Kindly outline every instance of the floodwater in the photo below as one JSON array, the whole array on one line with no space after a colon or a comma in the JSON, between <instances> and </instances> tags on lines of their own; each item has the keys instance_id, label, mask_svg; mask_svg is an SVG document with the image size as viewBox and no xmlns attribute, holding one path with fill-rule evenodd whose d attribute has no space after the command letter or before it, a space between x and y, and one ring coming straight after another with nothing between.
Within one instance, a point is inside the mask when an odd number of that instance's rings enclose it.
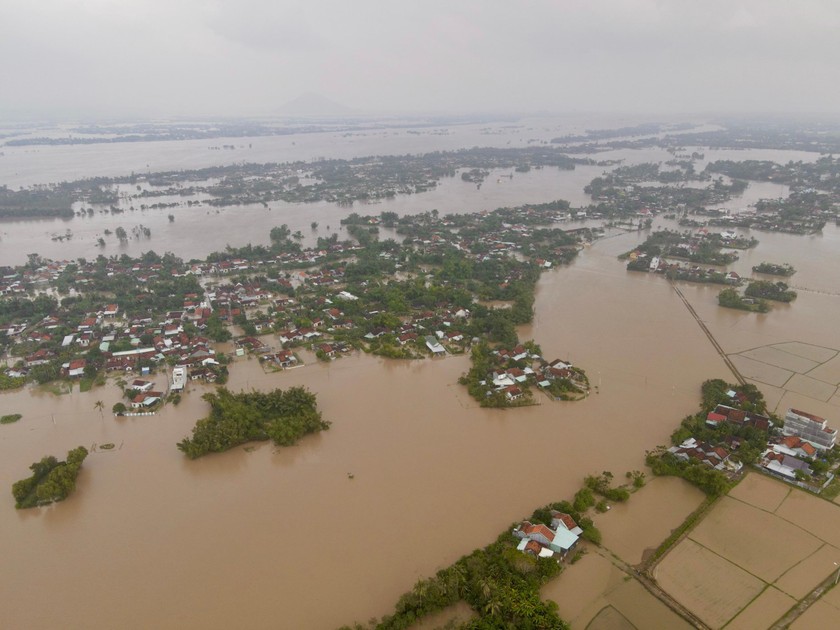
<instances>
[{"instance_id":1,"label":"floodwater","mask_svg":"<svg viewBox=\"0 0 840 630\"><path fill-rule=\"evenodd\" d=\"M339 220L351 211L374 215L386 210L404 214L438 209L443 215L565 199L575 207L589 205L591 198L582 191L585 185L605 170L598 166L578 166L575 170L535 169L525 174L508 169L493 171L480 188L457 177L443 180L435 190L371 204L356 203L352 209L325 202L306 204L272 203L269 208L258 205L217 208L201 206L139 210L140 203L186 202L182 197L133 201L138 210L128 211L132 202L119 204L126 212L115 216L107 212L77 218L0 222L0 265L23 264L30 252L58 260L127 254L134 257L152 249L160 253L170 251L187 260L223 250L227 245L268 244L270 228L283 223L305 235L303 245L313 245L317 238L339 231ZM626 126L648 121L642 118L625 116L613 118L576 116L560 118L528 118L512 123L484 123L436 128L370 130L347 133L328 132L262 137L166 142L147 142L64 146L0 147L0 184L13 188L98 176L115 176L246 162L281 162L327 158L351 159L359 156L423 153L477 146L522 147L545 142L556 136L581 133L586 129ZM591 155L596 160L622 159L629 164L645 161L671 159L666 150L652 149L641 151L618 151ZM132 239L123 244L103 233L121 226L128 231L141 224L151 230L151 238ZM234 150L209 150L224 144L236 146ZM321 225L316 233L309 228L313 220ZM102 249L96 244L100 236L108 243ZM236 234L231 234L230 221L236 221ZM70 239L52 240L71 231ZM175 222L169 222L168 214L175 214Z\"/></svg>"},{"instance_id":2,"label":"floodwater","mask_svg":"<svg viewBox=\"0 0 840 630\"><path fill-rule=\"evenodd\" d=\"M351 209L327 202L305 203L272 202L267 208L259 204L218 208L200 205L140 210L139 205L147 200L135 200L120 203L125 212L118 214L97 211L93 214L66 219L45 219L33 221L0 221L0 265L22 265L31 252L56 260L69 260L126 254L135 257L151 249L161 253L171 251L186 260L205 257L228 246L269 245L269 229L285 222L294 233L299 230L303 235L302 246L314 246L318 236L329 236L333 233L343 234L340 220L351 212L376 215L384 211L392 211L402 215L438 210L442 214L471 212L565 199L575 207L585 207L591 203L591 197L583 192L584 186L608 169L597 166L579 165L571 171L552 168L534 169L527 173L513 173L512 169L495 169L480 187L456 177L442 179L436 188L427 192L371 203L355 203ZM760 199L788 196L788 188L776 184L752 183L742 194L721 205L734 211L746 209ZM129 232L140 224L150 229L151 237L133 238L122 244L112 235L106 237L105 230L113 232L120 226ZM183 197L154 198L150 203L187 202ZM645 162L644 152L638 151L631 162L628 153L627 163ZM102 237L106 243L105 247L98 247L97 240ZM69 232L72 238L52 240ZM232 220L237 224L235 234L230 229ZM317 229L310 228L313 221L319 224ZM579 227L573 221L568 227ZM138 209L128 210L132 204Z\"/></svg>"},{"instance_id":3,"label":"floodwater","mask_svg":"<svg viewBox=\"0 0 840 630\"><path fill-rule=\"evenodd\" d=\"M537 295L537 317L532 330L548 357L566 356L586 369L601 392L579 403L550 403L511 412L481 410L455 381L468 365L465 357L419 362L393 362L361 355L276 374L264 374L256 360L241 360L232 368L231 389L306 386L318 393L320 406L332 429L279 452L267 443L189 462L174 447L207 408L196 390L157 416L116 419L93 410L97 399L108 409L118 400L115 390L99 390L55 399L21 392L3 395L3 408L24 414L23 420L0 431L0 488L25 475L28 465L48 453L62 454L78 444L114 442L119 450L91 454L74 495L62 504L34 512L15 512L11 500L0 503L0 553L11 570L0 573L0 588L6 595L5 617L13 627L266 627L327 628L387 613L402 591L478 546L486 545L511 523L544 503L572 496L586 474L608 469L618 472L641 468L645 449L664 442L677 420L697 405L697 384L709 376L726 376L724 365L666 283L650 276L628 284L622 267L599 272L595 248L584 251L578 265L545 274ZM672 346L678 339L690 363L674 371Z\"/></svg>"},{"instance_id":4,"label":"floodwater","mask_svg":"<svg viewBox=\"0 0 840 630\"><path fill-rule=\"evenodd\" d=\"M309 161L317 159L351 159L359 156L413 154L462 149L466 147L519 147L548 142L555 137L571 134L582 134L588 129L616 128L650 122L649 118L636 115L611 116L581 114L558 117L521 118L514 121L481 122L461 125L361 130L348 132L327 132L241 138L217 138L205 140L142 142L54 146L0 146L0 183L14 188L98 176L116 176L159 171L195 169L242 162L268 162ZM701 131L712 128L693 118L700 126L688 131ZM228 150L213 150L223 145L235 146ZM675 118L672 122L685 122L685 118ZM34 136L48 135L35 131Z\"/></svg>"},{"instance_id":5,"label":"floodwater","mask_svg":"<svg viewBox=\"0 0 840 630\"><path fill-rule=\"evenodd\" d=\"M507 178L514 169L493 171L480 188L457 177L443 179L436 189L424 193L400 196L377 203L355 203L351 209L327 202L305 203L272 202L267 209L260 204L219 208L200 206L139 210L142 199L122 204L126 209L123 214L99 213L67 219L46 219L34 221L0 221L0 264L14 265L26 263L27 254L36 252L47 258L72 260L80 257L95 258L99 253L108 256L126 254L135 257L152 249L161 254L170 251L185 259L202 258L215 251L223 251L227 245L270 245L269 234L272 227L286 223L293 232L299 230L304 234L303 246L314 246L318 237L337 233L346 239L339 221L351 212L376 215L384 211L392 211L402 215L437 210L442 214L469 212L565 199L577 206L587 206L592 200L582 190L592 179L604 172L602 167L584 165L570 171L552 168L536 169ZM151 238L142 237L121 243L113 236L104 236L105 229L113 232L121 226L128 231L139 224L151 229ZM160 198L150 202L185 202L184 198ZM68 229L72 232L72 239L57 241L51 239L65 234ZM102 236L107 245L100 248L96 242ZM133 203L138 209L132 212L126 208ZM313 221L320 224L315 231L310 227ZM237 223L235 232L231 231L231 222ZM176 219L170 223L169 214Z\"/></svg>"},{"instance_id":6,"label":"floodwater","mask_svg":"<svg viewBox=\"0 0 840 630\"><path fill-rule=\"evenodd\" d=\"M705 497L703 492L682 479L674 477L650 477L650 471L646 486L633 493L627 502L614 504L609 511L595 516L595 524L602 533L604 546L627 563L633 565L641 563L647 554L652 552L695 510L699 507ZM619 473L617 481L625 481Z\"/></svg>"},{"instance_id":7,"label":"floodwater","mask_svg":"<svg viewBox=\"0 0 840 630\"><path fill-rule=\"evenodd\" d=\"M645 238L646 232L631 232L602 240L585 249L571 266L546 272L538 285L534 323L520 330L522 338L536 338L548 359L565 358L587 370L595 391L581 403L551 403L509 412L479 409L455 381L469 364L465 357L402 363L361 355L274 374L264 374L256 360L237 360L228 385L234 390L305 385L318 394L319 405L333 428L290 448L277 449L266 443L190 462L174 447L208 408L195 387L178 407L169 406L156 416L117 419L94 409L100 399L108 410L120 397L114 386L60 396L26 391L0 394L3 413L23 413L22 421L0 427L0 487L8 488L45 454L63 455L72 447L113 441L118 448L88 456L74 495L61 504L34 511L16 512L10 496L0 502L0 590L4 595L3 625L10 627L327 628L388 613L402 592L471 550L489 543L505 528L547 502L571 497L588 473L642 469L645 450L665 442L678 421L696 408L703 379L732 377L687 308L662 277L627 272L616 256ZM684 284L681 288L728 353L794 339L840 349L836 320L840 280L820 267L838 259L838 229L829 225L821 237L756 234L762 244L736 264L736 270L761 259L791 263L801 270L790 282L804 287L795 303L761 316L716 307L717 287ZM189 257L188 242L209 240L231 222L220 219L216 228L186 230L180 214L172 228L182 230L169 248L157 246L157 228L144 216L154 235L148 247ZM15 260L32 250L16 236L0 244ZM487 183L479 192L529 181L518 173L511 182ZM302 223L334 221L338 211L325 207L324 218L307 217ZM236 245L244 244L248 221L237 221ZM560 187L531 194L552 199L565 196ZM296 230L291 210L272 214ZM96 256L89 246L83 252L58 257ZM213 223L202 213L192 225ZM88 219L70 221L74 231ZM260 223L260 234L276 223ZM488 206L505 205L492 196Z\"/></svg>"}]
</instances>

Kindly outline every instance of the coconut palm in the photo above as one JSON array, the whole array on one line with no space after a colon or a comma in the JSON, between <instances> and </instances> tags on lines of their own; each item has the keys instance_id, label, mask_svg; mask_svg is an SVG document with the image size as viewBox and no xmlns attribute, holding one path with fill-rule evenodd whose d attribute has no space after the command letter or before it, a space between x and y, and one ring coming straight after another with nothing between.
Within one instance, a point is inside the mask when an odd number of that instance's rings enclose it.
<instances>
[{"instance_id":1,"label":"coconut palm","mask_svg":"<svg viewBox=\"0 0 840 630\"><path fill-rule=\"evenodd\" d=\"M103 411L104 405L103 401L99 400L97 400L94 405L94 408L99 410L101 416L103 416Z\"/></svg>"}]
</instances>

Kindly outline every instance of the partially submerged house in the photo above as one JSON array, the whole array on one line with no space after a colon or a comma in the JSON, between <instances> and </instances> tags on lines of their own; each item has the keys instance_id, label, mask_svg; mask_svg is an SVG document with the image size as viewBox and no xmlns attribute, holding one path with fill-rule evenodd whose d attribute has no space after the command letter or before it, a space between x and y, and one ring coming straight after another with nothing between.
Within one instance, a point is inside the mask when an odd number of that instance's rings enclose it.
<instances>
[{"instance_id":1,"label":"partially submerged house","mask_svg":"<svg viewBox=\"0 0 840 630\"><path fill-rule=\"evenodd\" d=\"M445 356L446 352L445 348L441 345L435 337L431 335L425 336L425 341L427 348L431 351L434 356Z\"/></svg>"},{"instance_id":2,"label":"partially submerged house","mask_svg":"<svg viewBox=\"0 0 840 630\"><path fill-rule=\"evenodd\" d=\"M555 529L543 524L534 524L526 520L521 522L512 532L515 537L521 540L517 547L520 551L533 553L539 557L549 557L556 553L564 556L578 543L580 530L568 514L563 514L567 519L559 518L562 513L557 512L558 518L553 517L555 513L552 513L552 526L557 524ZM539 547L539 552L535 552L535 545ZM573 525L571 529L566 525Z\"/></svg>"}]
</instances>

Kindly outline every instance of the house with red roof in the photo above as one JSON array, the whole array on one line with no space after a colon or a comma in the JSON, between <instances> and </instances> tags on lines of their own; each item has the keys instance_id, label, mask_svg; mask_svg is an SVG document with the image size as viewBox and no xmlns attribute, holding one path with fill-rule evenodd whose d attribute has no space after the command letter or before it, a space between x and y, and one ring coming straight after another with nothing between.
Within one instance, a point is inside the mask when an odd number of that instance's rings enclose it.
<instances>
[{"instance_id":1,"label":"house with red roof","mask_svg":"<svg viewBox=\"0 0 840 630\"><path fill-rule=\"evenodd\" d=\"M552 518L551 527L556 530L563 528L579 536L583 533L583 531L569 514L561 512L552 509L550 513Z\"/></svg>"},{"instance_id":2,"label":"house with red roof","mask_svg":"<svg viewBox=\"0 0 840 630\"><path fill-rule=\"evenodd\" d=\"M83 376L86 365L86 359L76 359L62 365L62 369L65 373L67 377L76 378Z\"/></svg>"},{"instance_id":3,"label":"house with red roof","mask_svg":"<svg viewBox=\"0 0 840 630\"><path fill-rule=\"evenodd\" d=\"M526 520L521 522L513 531L513 536L522 540L516 549L525 552L535 552L532 542L540 546L540 551L534 554L543 557L549 557L555 553L564 555L578 543L579 535L563 526L559 527L555 530L544 524L538 523L534 524Z\"/></svg>"}]
</instances>

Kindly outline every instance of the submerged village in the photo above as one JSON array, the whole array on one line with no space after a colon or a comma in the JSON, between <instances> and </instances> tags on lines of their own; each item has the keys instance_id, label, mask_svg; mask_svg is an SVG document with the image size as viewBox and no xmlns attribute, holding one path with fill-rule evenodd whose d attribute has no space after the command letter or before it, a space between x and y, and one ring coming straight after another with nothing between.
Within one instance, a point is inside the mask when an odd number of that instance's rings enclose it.
<instances>
[{"instance_id":1,"label":"submerged village","mask_svg":"<svg viewBox=\"0 0 840 630\"><path fill-rule=\"evenodd\" d=\"M716 346L707 327L678 289L681 283L718 285L718 306L772 317L772 303L793 303L798 293L787 283L798 270L784 260L760 262L749 279L727 268L768 233L802 236L816 234L840 215L840 161L827 156L811 164L770 165L762 162L712 162L699 174L692 165L703 156L675 149L669 165L620 166L589 183L592 206L580 210L561 200L464 214L347 213L336 230L312 222L309 241L283 223L270 229L267 245L245 245L186 262L173 253L52 260L30 253L26 264L0 269L0 348L7 357L0 384L8 392L28 387L57 396L71 390L95 393L109 382L116 384L120 399L99 398L91 412L119 423L179 406L187 396L202 396L211 410L177 446L190 459L262 440L284 447L331 427L318 408L316 392L283 385L284 374L318 363L338 365L357 352L394 361L441 362L460 355L470 360L457 385L476 406L509 411L546 404L566 409L600 394L600 378L590 380L585 357L546 356L538 339L520 338L518 329L532 322L539 277L573 262L581 251L604 237L638 232L647 238L619 256L629 274L654 274L671 285ZM545 593L561 584L577 562L598 563L660 607L657 627L784 627L818 613L832 599L834 574L816 552L840 549L840 523L837 434L839 420L794 407L775 414L762 393L722 354L736 381L711 378L698 385L700 408L675 421L669 445L649 445L645 471L583 471L578 493L542 507L499 534L498 540L423 578L398 600L391 614L351 628L411 628L430 618L444 627L565 628L556 602ZM631 521L635 502L644 505L645 487L670 476L685 480L702 498L666 535L648 543L635 561L605 536L620 513ZM242 167L202 174L219 178L214 191L197 185L181 195L220 194L230 205L312 194L349 206L370 193L363 185L342 196L338 181L313 194L299 164L267 169L280 189L260 197L259 167ZM89 450L78 446L62 461L47 455L11 490L18 508L32 508L68 497ZM435 185L423 173L431 164L480 187L495 167L531 169L504 152L474 152L409 160L413 173L409 188ZM746 181L779 181L791 186L790 196L737 214L713 209L746 187ZM230 391L225 387L240 360L258 361L263 373L277 376L274 391ZM636 627L626 606L605 598L588 628ZM135 187L144 197L167 196L196 174L164 175ZM563 169L591 159L559 159L551 149L540 149L517 155ZM345 169L379 169L363 160L353 164L326 162L312 169L323 182ZM774 556L779 539L753 539L753 522L792 540L790 548ZM97 204L114 204L107 190L127 182L96 182ZM790 353L802 359L817 357L819 351L790 341ZM27 421L13 409L3 409L3 425ZM749 557L731 549L733 542L757 552ZM671 227L651 229L656 218L669 219ZM594 136L555 142L604 141ZM385 199L395 194L391 185L379 191ZM169 212L188 200L157 208ZM78 194L70 185L54 194ZM132 238L150 238L141 228ZM347 483L360 483L348 470Z\"/></svg>"},{"instance_id":2,"label":"submerged village","mask_svg":"<svg viewBox=\"0 0 840 630\"><path fill-rule=\"evenodd\" d=\"M462 382L482 405L501 407L533 403L535 389L551 399L574 399L590 392L586 372L558 358L545 359L534 340L519 341L514 327L530 321L536 282L541 271L571 260L593 232L589 229L566 231L548 226L569 208L562 202L483 213L440 217L434 213L398 218L394 213L362 217L352 213L343 222L353 239L319 238L316 248L301 248L285 225L271 230L271 247L249 246L186 263L172 255L150 252L139 259L119 258L55 262L33 255L26 266L5 271L3 280L4 342L15 364L3 372L4 389L19 387L29 380L39 384L76 382L85 390L116 374L125 382L126 402L116 402L112 411L122 414L176 401L190 380L224 383L230 358L247 353L256 356L268 371L302 366L301 347L311 351L317 360L330 361L356 350L398 360L471 353L473 366ZM166 391L152 391L144 375L160 370L168 373ZM405 242L376 238L380 225L395 230ZM233 340L232 353L217 352L216 344Z\"/></svg>"}]
</instances>

